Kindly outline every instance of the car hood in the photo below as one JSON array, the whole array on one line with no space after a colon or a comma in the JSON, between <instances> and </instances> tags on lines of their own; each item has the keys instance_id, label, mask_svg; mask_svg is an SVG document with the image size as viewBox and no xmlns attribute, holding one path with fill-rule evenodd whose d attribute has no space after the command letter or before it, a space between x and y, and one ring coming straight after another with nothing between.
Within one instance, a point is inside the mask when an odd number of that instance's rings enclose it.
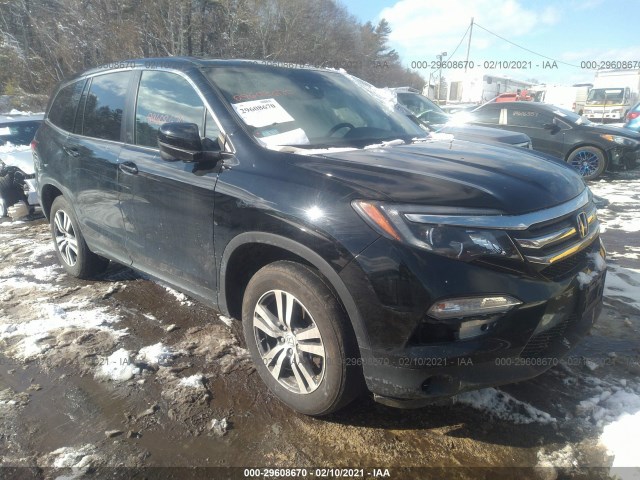
<instances>
[{"instance_id":1,"label":"car hood","mask_svg":"<svg viewBox=\"0 0 640 480\"><path fill-rule=\"evenodd\" d=\"M379 200L423 205L498 209L510 215L526 213L551 207L567 201L579 195L585 188L584 182L576 172L557 161L530 154L528 150L489 144L481 144L455 140L451 140L359 150L323 153L305 157L297 166L313 170L335 180L348 184L360 194L370 196L375 192L380 195Z\"/></svg>"},{"instance_id":2,"label":"car hood","mask_svg":"<svg viewBox=\"0 0 640 480\"><path fill-rule=\"evenodd\" d=\"M602 134L607 134L623 136L634 139L640 141L640 133L636 132L632 130L619 127L608 126L599 124L590 124L582 126L585 128L588 128L590 132Z\"/></svg>"},{"instance_id":3,"label":"car hood","mask_svg":"<svg viewBox=\"0 0 640 480\"><path fill-rule=\"evenodd\" d=\"M471 125L445 125L437 130L442 133L453 134L457 139L471 141L476 141L484 143L490 142L492 143L496 142L505 143L510 145L526 143L531 140L526 134L487 127Z\"/></svg>"},{"instance_id":4,"label":"car hood","mask_svg":"<svg viewBox=\"0 0 640 480\"><path fill-rule=\"evenodd\" d=\"M18 167L24 174L29 175L34 174L34 168L33 157L31 149L28 145L23 147L19 147L6 153L1 151L0 152L0 159L8 166Z\"/></svg>"}]
</instances>

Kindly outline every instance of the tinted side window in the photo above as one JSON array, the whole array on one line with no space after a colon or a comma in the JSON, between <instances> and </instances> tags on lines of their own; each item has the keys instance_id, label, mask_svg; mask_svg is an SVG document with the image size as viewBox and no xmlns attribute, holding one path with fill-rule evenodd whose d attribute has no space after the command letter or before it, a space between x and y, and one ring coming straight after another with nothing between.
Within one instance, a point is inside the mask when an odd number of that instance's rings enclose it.
<instances>
[{"instance_id":1,"label":"tinted side window","mask_svg":"<svg viewBox=\"0 0 640 480\"><path fill-rule=\"evenodd\" d=\"M474 120L478 122L492 124L498 124L500 115L500 108L486 107L472 113Z\"/></svg>"},{"instance_id":2,"label":"tinted side window","mask_svg":"<svg viewBox=\"0 0 640 480\"><path fill-rule=\"evenodd\" d=\"M204 110L204 104L192 86L182 77L176 74L165 72L143 71L139 87L136 111L136 131L135 144L157 148L157 131L162 124L172 122L180 122L195 123L199 128L201 136L203 132Z\"/></svg>"},{"instance_id":3,"label":"tinted side window","mask_svg":"<svg viewBox=\"0 0 640 480\"><path fill-rule=\"evenodd\" d=\"M110 140L119 141L120 137L122 118L126 100L127 89L130 77L130 72L119 72L93 77L91 85L86 100L84 112L83 135Z\"/></svg>"},{"instance_id":4,"label":"tinted side window","mask_svg":"<svg viewBox=\"0 0 640 480\"><path fill-rule=\"evenodd\" d=\"M81 80L65 87L60 90L52 104L48 114L48 118L53 124L62 129L70 132L73 128L78 103L86 80Z\"/></svg>"},{"instance_id":5,"label":"tinted side window","mask_svg":"<svg viewBox=\"0 0 640 480\"><path fill-rule=\"evenodd\" d=\"M551 116L545 113L525 108L516 107L508 109L507 117L507 125L520 126L534 128L543 128L544 124L551 123L553 119Z\"/></svg>"}]
</instances>

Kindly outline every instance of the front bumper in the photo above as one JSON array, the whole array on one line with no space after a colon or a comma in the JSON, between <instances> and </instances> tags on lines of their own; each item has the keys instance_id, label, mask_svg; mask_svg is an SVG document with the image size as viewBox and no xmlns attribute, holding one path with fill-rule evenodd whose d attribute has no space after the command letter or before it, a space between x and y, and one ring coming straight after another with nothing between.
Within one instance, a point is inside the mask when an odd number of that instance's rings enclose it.
<instances>
[{"instance_id":1,"label":"front bumper","mask_svg":"<svg viewBox=\"0 0 640 480\"><path fill-rule=\"evenodd\" d=\"M557 364L591 328L601 311L606 270L596 271L595 260L585 261L583 268L564 280L556 281L496 270L400 248L382 239L372 245L341 273L349 285L359 286L354 296L365 320L371 348L361 348L361 362L367 385L378 401L398 406L418 406L452 396L463 391L516 382L534 377ZM491 326L486 333L464 340L430 335L440 327L425 314L435 299L470 295L508 294L523 301L522 305L508 312L491 317ZM600 239L591 246L594 252L600 251ZM583 278L591 278L587 286Z\"/></svg>"},{"instance_id":2,"label":"front bumper","mask_svg":"<svg viewBox=\"0 0 640 480\"><path fill-rule=\"evenodd\" d=\"M622 110L614 112L612 111L606 111L603 113L601 109L586 108L583 115L590 120L596 121L596 122L604 120L606 122L621 122L624 118L624 113Z\"/></svg>"}]
</instances>

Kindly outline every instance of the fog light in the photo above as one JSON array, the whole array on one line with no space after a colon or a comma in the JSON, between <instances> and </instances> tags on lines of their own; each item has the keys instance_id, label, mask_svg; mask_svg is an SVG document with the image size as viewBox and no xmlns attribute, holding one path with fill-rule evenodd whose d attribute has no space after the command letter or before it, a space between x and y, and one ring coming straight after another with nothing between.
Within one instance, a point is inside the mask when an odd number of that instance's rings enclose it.
<instances>
[{"instance_id":1,"label":"fog light","mask_svg":"<svg viewBox=\"0 0 640 480\"><path fill-rule=\"evenodd\" d=\"M512 297L506 296L476 297L468 297L448 299L439 301L432 305L428 311L428 315L437 319L448 319L502 313L506 312L518 305L522 304L522 302Z\"/></svg>"}]
</instances>

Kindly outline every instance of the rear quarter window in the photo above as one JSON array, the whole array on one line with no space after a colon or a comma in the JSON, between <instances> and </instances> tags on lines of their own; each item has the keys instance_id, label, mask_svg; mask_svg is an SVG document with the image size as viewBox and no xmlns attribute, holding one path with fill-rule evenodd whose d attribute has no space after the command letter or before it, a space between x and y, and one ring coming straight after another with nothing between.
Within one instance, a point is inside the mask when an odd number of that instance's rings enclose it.
<instances>
[{"instance_id":1,"label":"rear quarter window","mask_svg":"<svg viewBox=\"0 0 640 480\"><path fill-rule=\"evenodd\" d=\"M92 79L84 109L83 128L82 132L84 136L116 141L120 140L123 115L131 72L118 72L96 76Z\"/></svg>"},{"instance_id":2,"label":"rear quarter window","mask_svg":"<svg viewBox=\"0 0 640 480\"><path fill-rule=\"evenodd\" d=\"M76 112L85 82L84 79L60 89L53 102L48 113L48 120L58 127L66 131L73 130Z\"/></svg>"}]
</instances>

